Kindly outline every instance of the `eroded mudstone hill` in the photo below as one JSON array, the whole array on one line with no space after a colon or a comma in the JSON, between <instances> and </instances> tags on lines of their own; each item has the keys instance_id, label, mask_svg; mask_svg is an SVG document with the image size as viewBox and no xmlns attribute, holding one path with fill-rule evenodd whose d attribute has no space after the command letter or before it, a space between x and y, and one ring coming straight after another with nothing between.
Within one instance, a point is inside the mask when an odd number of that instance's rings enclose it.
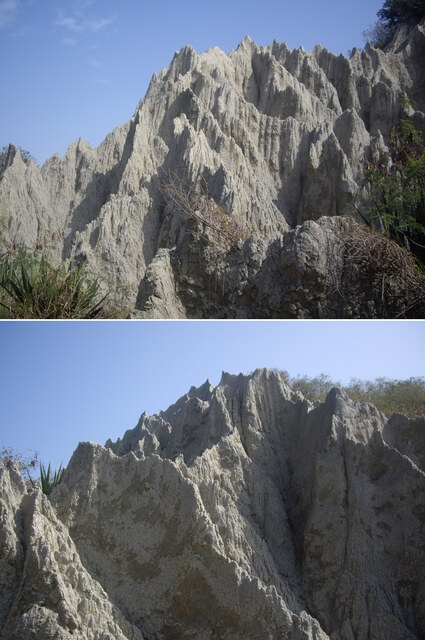
<instances>
[{"instance_id":1,"label":"eroded mudstone hill","mask_svg":"<svg viewBox=\"0 0 425 640\"><path fill-rule=\"evenodd\" d=\"M37 491L28 494L19 473L1 466L0 637L10 640L45 639L113 640L117 639L282 640L417 640L425 635L425 554L423 544L425 489L425 419L410 420L398 414L387 420L373 405L353 403L342 391L333 388L324 403L315 406L288 388L279 372L261 369L248 376L224 374L217 388L208 383L191 390L161 415L142 415L137 426L116 442L79 444L67 468L62 482L48 498Z\"/></svg>"},{"instance_id":2,"label":"eroded mudstone hill","mask_svg":"<svg viewBox=\"0 0 425 640\"><path fill-rule=\"evenodd\" d=\"M399 33L386 52L367 45L364 50L355 50L350 59L333 54L319 46L308 52L302 48L290 51L284 43L260 47L247 37L229 56L216 48L199 55L189 46L177 52L169 67L153 77L146 95L128 123L115 129L96 150L81 140L70 146L63 159L56 154L39 169L31 162L26 164L12 147L0 184L0 207L5 242L13 246L48 247L51 256L75 264L86 263L90 270L100 275L120 303L136 309L139 317L392 317L414 307L413 314L421 313L400 288L403 277L391 282L391 274L385 274L386 289L369 258L353 280L341 241L341 216L346 215L362 181L364 163L375 146L385 150L389 132L401 116L400 98L407 96L414 105L413 122L425 130L425 33L423 23L408 33ZM202 194L222 216L212 225L188 214L180 199L170 194L169 181L186 192ZM238 222L240 233L229 242L227 217ZM362 281L359 293L353 292L353 281Z\"/></svg>"}]
</instances>

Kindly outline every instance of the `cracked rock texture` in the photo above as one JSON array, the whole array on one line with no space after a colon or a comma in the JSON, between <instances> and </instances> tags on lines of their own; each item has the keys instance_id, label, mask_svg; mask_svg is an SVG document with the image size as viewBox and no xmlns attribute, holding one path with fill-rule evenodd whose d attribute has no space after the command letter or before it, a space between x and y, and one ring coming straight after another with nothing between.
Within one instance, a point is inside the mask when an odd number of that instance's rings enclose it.
<instances>
[{"instance_id":1,"label":"cracked rock texture","mask_svg":"<svg viewBox=\"0 0 425 640\"><path fill-rule=\"evenodd\" d=\"M414 103L413 119L418 127L425 129L425 33L423 23L409 33L399 32L387 51L374 49L369 43L364 50L355 50L350 59L330 53L318 45L310 53L301 48L291 51L283 43L260 47L247 37L229 56L215 48L199 55L189 46L177 52L168 68L153 76L148 91L128 123L115 129L96 150L80 139L70 146L63 158L56 154L39 169L32 161L25 165L16 149L11 146L7 163L0 181L0 211L3 239L10 246L44 247L55 260L79 264L83 262L111 288L118 303L135 309L139 317L372 317L385 315L373 305L379 296L369 273L363 287L367 299L363 309L356 296L349 308L342 297L328 305L329 290L326 281L340 279L338 261L328 266L316 257L329 249L332 255L336 237L330 221L319 227L309 226L307 222L346 215L362 180L362 167L374 143L384 149L390 130L400 119L400 96L407 95ZM197 240L191 232L192 220L164 195L164 184L175 175L183 186L203 192L242 223L249 238L243 247L230 247L200 227ZM271 261L268 254L276 254L276 244L291 245L290 267ZM221 282L210 283L223 293L212 297L205 288L209 273L216 271L225 272ZM304 301L291 292L304 288ZM304 265L310 261L309 274L304 274ZM326 239L317 238L326 227Z\"/></svg>"},{"instance_id":2,"label":"cracked rock texture","mask_svg":"<svg viewBox=\"0 0 425 640\"><path fill-rule=\"evenodd\" d=\"M224 374L217 388L208 382L191 390L161 415L142 415L137 426L116 442L108 441L105 446L80 442L65 472L64 479L48 499L37 491L29 494L16 470L1 468L0 631L1 638L91 638L243 640L417 640L425 636L425 554L423 544L425 517L425 419L410 420L398 414L387 420L373 405L353 403L342 391L333 388L324 403L315 406L287 387L281 373L264 369L247 376Z\"/></svg>"}]
</instances>

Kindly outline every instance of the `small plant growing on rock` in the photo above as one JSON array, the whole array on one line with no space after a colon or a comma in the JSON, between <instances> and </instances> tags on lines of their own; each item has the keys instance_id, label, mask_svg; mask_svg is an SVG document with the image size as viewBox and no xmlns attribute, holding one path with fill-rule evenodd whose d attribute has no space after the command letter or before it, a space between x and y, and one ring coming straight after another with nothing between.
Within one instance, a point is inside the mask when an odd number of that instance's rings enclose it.
<instances>
[{"instance_id":1,"label":"small plant growing on rock","mask_svg":"<svg viewBox=\"0 0 425 640\"><path fill-rule=\"evenodd\" d=\"M46 471L44 464L40 463L40 481L42 490L45 495L50 495L51 491L61 482L63 476L64 470L61 463L60 468L52 472L50 462Z\"/></svg>"}]
</instances>

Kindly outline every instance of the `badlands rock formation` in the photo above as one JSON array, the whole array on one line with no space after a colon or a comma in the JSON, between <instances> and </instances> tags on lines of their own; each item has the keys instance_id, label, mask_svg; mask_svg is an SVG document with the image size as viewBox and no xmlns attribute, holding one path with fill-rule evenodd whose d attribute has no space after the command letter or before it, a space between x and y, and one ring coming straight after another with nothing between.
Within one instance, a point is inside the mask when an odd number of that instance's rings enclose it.
<instances>
[{"instance_id":1,"label":"badlands rock formation","mask_svg":"<svg viewBox=\"0 0 425 640\"><path fill-rule=\"evenodd\" d=\"M340 238L341 216L354 211L349 207L362 181L362 167L373 146L384 149L389 132L401 115L400 98L406 94L414 103L414 122L425 130L425 28L423 23L407 34L399 34L386 52L370 46L353 52L350 59L334 55L319 45L309 53L302 48L290 51L284 43L260 47L247 37L229 56L216 48L199 55L189 46L176 53L169 67L153 77L147 92L129 123L115 129L96 150L81 140L70 146L63 159L56 154L39 169L33 163L25 164L16 150L11 146L7 166L0 180L0 209L6 243L48 248L54 259L86 264L92 272L99 273L121 304L137 308L139 317L382 317L400 314L400 303L391 299L397 284L384 291L375 284L376 269L362 267L365 278L359 300L352 292L352 284L335 288L334 284L346 278ZM227 243L222 234L189 215L177 200L169 197L166 185L175 178L182 189L204 195L243 229L238 242ZM385 297L385 311L375 303ZM330 303L328 296L340 292ZM411 299L403 307L412 307Z\"/></svg>"},{"instance_id":2,"label":"badlands rock formation","mask_svg":"<svg viewBox=\"0 0 425 640\"><path fill-rule=\"evenodd\" d=\"M48 499L39 490L28 493L17 470L1 468L0 636L6 640L51 639L107 640L126 639L166 640L195 638L201 640L413 640L425 637L425 555L423 539L425 520L425 419L410 420L398 414L387 420L373 405L353 403L342 391L333 388L324 403L315 406L287 387L280 373L261 369L248 376L224 374L215 389L209 382L191 390L161 415L142 415L137 426L116 442L79 444L61 482Z\"/></svg>"}]
</instances>

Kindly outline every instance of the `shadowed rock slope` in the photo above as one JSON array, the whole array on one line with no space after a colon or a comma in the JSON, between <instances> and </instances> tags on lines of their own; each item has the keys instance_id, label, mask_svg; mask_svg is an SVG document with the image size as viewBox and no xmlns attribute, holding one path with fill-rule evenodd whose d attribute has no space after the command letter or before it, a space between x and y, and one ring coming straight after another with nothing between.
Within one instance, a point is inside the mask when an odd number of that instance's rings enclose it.
<instances>
[{"instance_id":1,"label":"shadowed rock slope","mask_svg":"<svg viewBox=\"0 0 425 640\"><path fill-rule=\"evenodd\" d=\"M48 499L38 491L28 494L18 473L1 468L1 581L0 635L7 640L33 638L148 639L357 640L415 640L425 636L425 555L423 545L425 490L425 419L411 420L397 414L388 421L373 405L353 403L341 390L333 389L324 403L314 406L286 386L280 373L261 369L248 376L224 374L217 388L208 383L191 391L159 416L142 415L137 426L116 442L108 441L105 446L82 442L73 455L62 482Z\"/></svg>"},{"instance_id":2,"label":"shadowed rock slope","mask_svg":"<svg viewBox=\"0 0 425 640\"><path fill-rule=\"evenodd\" d=\"M384 292L390 300L388 310L374 303L383 295L365 266L361 297L351 294L352 304L343 293L352 291L351 281L336 288L334 283L344 279L338 238L342 224L337 217L346 214L362 180L362 167L374 144L384 148L389 133L400 117L400 98L406 94L414 103L414 122L425 129L424 25L418 25L411 33L396 39L386 53L368 44L364 50L355 50L350 59L335 55L319 46L307 53L303 48L291 51L283 44L260 47L247 37L229 56L216 48L199 55L189 46L175 54L170 66L154 78L130 122L114 130L96 150L81 140L70 146L63 159L56 154L39 169L31 162L26 164L12 147L0 183L0 215L3 219L3 235L8 244L47 247L55 259L85 264L109 285L121 304L137 308L141 317L367 317L397 315L401 311L391 297L397 285ZM180 188L203 195L227 213L214 228L193 219L165 187L174 178ZM242 231L235 243L226 241L226 215L239 222ZM328 297L337 290L344 292L328 304ZM285 264L289 244L289 267ZM403 307L412 307L411 299Z\"/></svg>"}]
</instances>

